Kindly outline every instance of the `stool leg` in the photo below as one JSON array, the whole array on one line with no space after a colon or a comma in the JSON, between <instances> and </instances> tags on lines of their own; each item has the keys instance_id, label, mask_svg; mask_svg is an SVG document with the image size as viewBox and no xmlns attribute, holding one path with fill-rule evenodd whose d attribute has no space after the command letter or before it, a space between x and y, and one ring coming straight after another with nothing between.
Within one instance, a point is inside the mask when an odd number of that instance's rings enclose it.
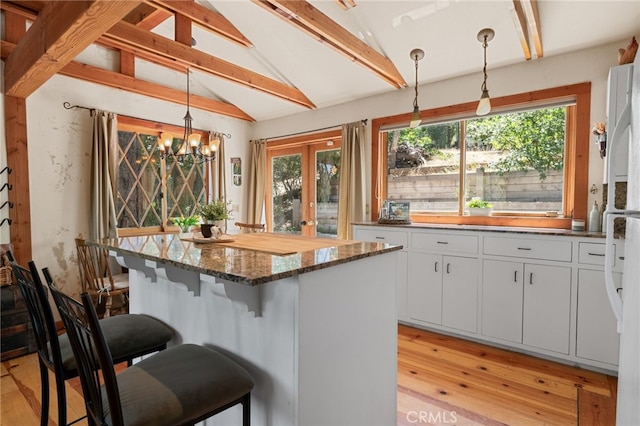
<instances>
[{"instance_id":1,"label":"stool leg","mask_svg":"<svg viewBox=\"0 0 640 426\"><path fill-rule=\"evenodd\" d=\"M41 360L39 359L41 382L41 426L48 426L49 402L49 380L48 371L47 367L43 364Z\"/></svg>"},{"instance_id":2,"label":"stool leg","mask_svg":"<svg viewBox=\"0 0 640 426\"><path fill-rule=\"evenodd\" d=\"M244 396L242 402L241 401L243 412L243 426L250 426L250 407L251 395L249 392L248 394Z\"/></svg>"}]
</instances>

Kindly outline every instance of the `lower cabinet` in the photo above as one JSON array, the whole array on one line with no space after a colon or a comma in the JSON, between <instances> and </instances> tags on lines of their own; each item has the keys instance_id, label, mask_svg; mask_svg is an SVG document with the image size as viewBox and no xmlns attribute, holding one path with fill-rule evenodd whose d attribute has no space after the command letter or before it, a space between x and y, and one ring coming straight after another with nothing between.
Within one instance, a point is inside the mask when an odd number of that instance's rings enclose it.
<instances>
[{"instance_id":1,"label":"lower cabinet","mask_svg":"<svg viewBox=\"0 0 640 426\"><path fill-rule=\"evenodd\" d=\"M413 319L475 333L477 329L478 278L478 260L473 258L413 252L410 254L409 269L409 316Z\"/></svg>"},{"instance_id":2,"label":"lower cabinet","mask_svg":"<svg viewBox=\"0 0 640 426\"><path fill-rule=\"evenodd\" d=\"M510 261L484 260L483 269L482 312L482 331L483 335L565 354L569 354L571 285L571 268Z\"/></svg>"},{"instance_id":3,"label":"lower cabinet","mask_svg":"<svg viewBox=\"0 0 640 426\"><path fill-rule=\"evenodd\" d=\"M604 283L604 272L600 270L578 269L578 296L576 350L576 356L613 365L618 365L619 349L619 335L617 331L617 322L609 303ZM622 277L620 273L614 273L614 280L618 288L621 288Z\"/></svg>"}]
</instances>

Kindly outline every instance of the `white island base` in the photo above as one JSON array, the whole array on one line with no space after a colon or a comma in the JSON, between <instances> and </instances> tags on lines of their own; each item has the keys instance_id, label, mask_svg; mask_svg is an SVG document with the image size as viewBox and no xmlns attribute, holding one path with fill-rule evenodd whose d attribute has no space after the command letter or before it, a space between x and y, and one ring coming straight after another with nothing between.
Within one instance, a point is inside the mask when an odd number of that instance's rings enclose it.
<instances>
[{"instance_id":1,"label":"white island base","mask_svg":"<svg viewBox=\"0 0 640 426\"><path fill-rule=\"evenodd\" d=\"M397 324L395 296L397 251L362 259L254 286L243 285L169 265L146 261L134 256L118 254L119 261L130 269L130 312L152 315L176 329L175 343L195 343L221 350L246 368L255 380L251 403L251 425L258 426L316 425L396 425L397 407ZM241 411L238 405L207 420L205 425L241 425Z\"/></svg>"}]
</instances>

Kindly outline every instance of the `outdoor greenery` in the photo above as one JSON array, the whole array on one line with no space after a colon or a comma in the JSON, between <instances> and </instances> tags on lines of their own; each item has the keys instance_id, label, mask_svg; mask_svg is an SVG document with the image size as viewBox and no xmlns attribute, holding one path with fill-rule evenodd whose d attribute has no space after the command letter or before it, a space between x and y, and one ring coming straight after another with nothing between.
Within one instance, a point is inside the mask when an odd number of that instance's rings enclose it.
<instances>
[{"instance_id":1,"label":"outdoor greenery","mask_svg":"<svg viewBox=\"0 0 640 426\"><path fill-rule=\"evenodd\" d=\"M546 179L548 170L562 170L564 161L565 123L565 107L539 109L466 120L465 137L466 150L475 151L499 151L503 154L500 160L488 166L501 174L513 171L524 171L533 170L537 171L541 180ZM447 154L445 150L460 147L460 121L450 122L404 129L389 133L388 143L392 151L396 149L402 161L404 156L420 157L426 161L435 158L444 158ZM418 161L406 161L412 166L421 165Z\"/></svg>"},{"instance_id":2,"label":"outdoor greenery","mask_svg":"<svg viewBox=\"0 0 640 426\"><path fill-rule=\"evenodd\" d=\"M291 155L274 158L273 165L272 189L273 199L273 209L274 231L300 231L300 223L294 223L293 216L293 210L294 200L300 200L302 191L301 157L297 155Z\"/></svg>"},{"instance_id":3,"label":"outdoor greenery","mask_svg":"<svg viewBox=\"0 0 640 426\"><path fill-rule=\"evenodd\" d=\"M501 174L511 171L524 171L533 169L537 171L541 180L545 179L549 170L562 170L564 161L565 121L565 107L556 107L495 116L467 121L467 138L478 144L489 144L493 150L503 151L507 154L500 160L491 166Z\"/></svg>"}]
</instances>

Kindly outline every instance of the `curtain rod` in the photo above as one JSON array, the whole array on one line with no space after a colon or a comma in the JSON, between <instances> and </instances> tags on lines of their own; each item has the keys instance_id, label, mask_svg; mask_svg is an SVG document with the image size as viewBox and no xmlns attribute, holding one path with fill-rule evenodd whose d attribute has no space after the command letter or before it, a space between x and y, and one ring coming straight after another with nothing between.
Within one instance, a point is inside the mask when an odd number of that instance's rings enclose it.
<instances>
[{"instance_id":1,"label":"curtain rod","mask_svg":"<svg viewBox=\"0 0 640 426\"><path fill-rule=\"evenodd\" d=\"M97 109L78 105L72 105L68 102L64 102L63 107L68 110L73 109L85 109L89 111L92 117L96 110ZM209 133L218 133L224 135L227 139L231 139L232 135L229 133L225 133L217 131L209 131ZM117 114L122 116L134 119L140 119L139 117L135 117L129 116L122 114ZM181 127L176 125L168 123L156 122L156 123L169 125L170 126L174 126Z\"/></svg>"},{"instance_id":2,"label":"curtain rod","mask_svg":"<svg viewBox=\"0 0 640 426\"><path fill-rule=\"evenodd\" d=\"M343 126L340 123L339 125L335 125L322 128L315 129L304 131L287 134L274 137L264 138L262 139L265 140L274 139L278 139L287 137L316 132L324 130L327 130ZM366 125L368 121L368 119L362 119L361 122Z\"/></svg>"}]
</instances>

